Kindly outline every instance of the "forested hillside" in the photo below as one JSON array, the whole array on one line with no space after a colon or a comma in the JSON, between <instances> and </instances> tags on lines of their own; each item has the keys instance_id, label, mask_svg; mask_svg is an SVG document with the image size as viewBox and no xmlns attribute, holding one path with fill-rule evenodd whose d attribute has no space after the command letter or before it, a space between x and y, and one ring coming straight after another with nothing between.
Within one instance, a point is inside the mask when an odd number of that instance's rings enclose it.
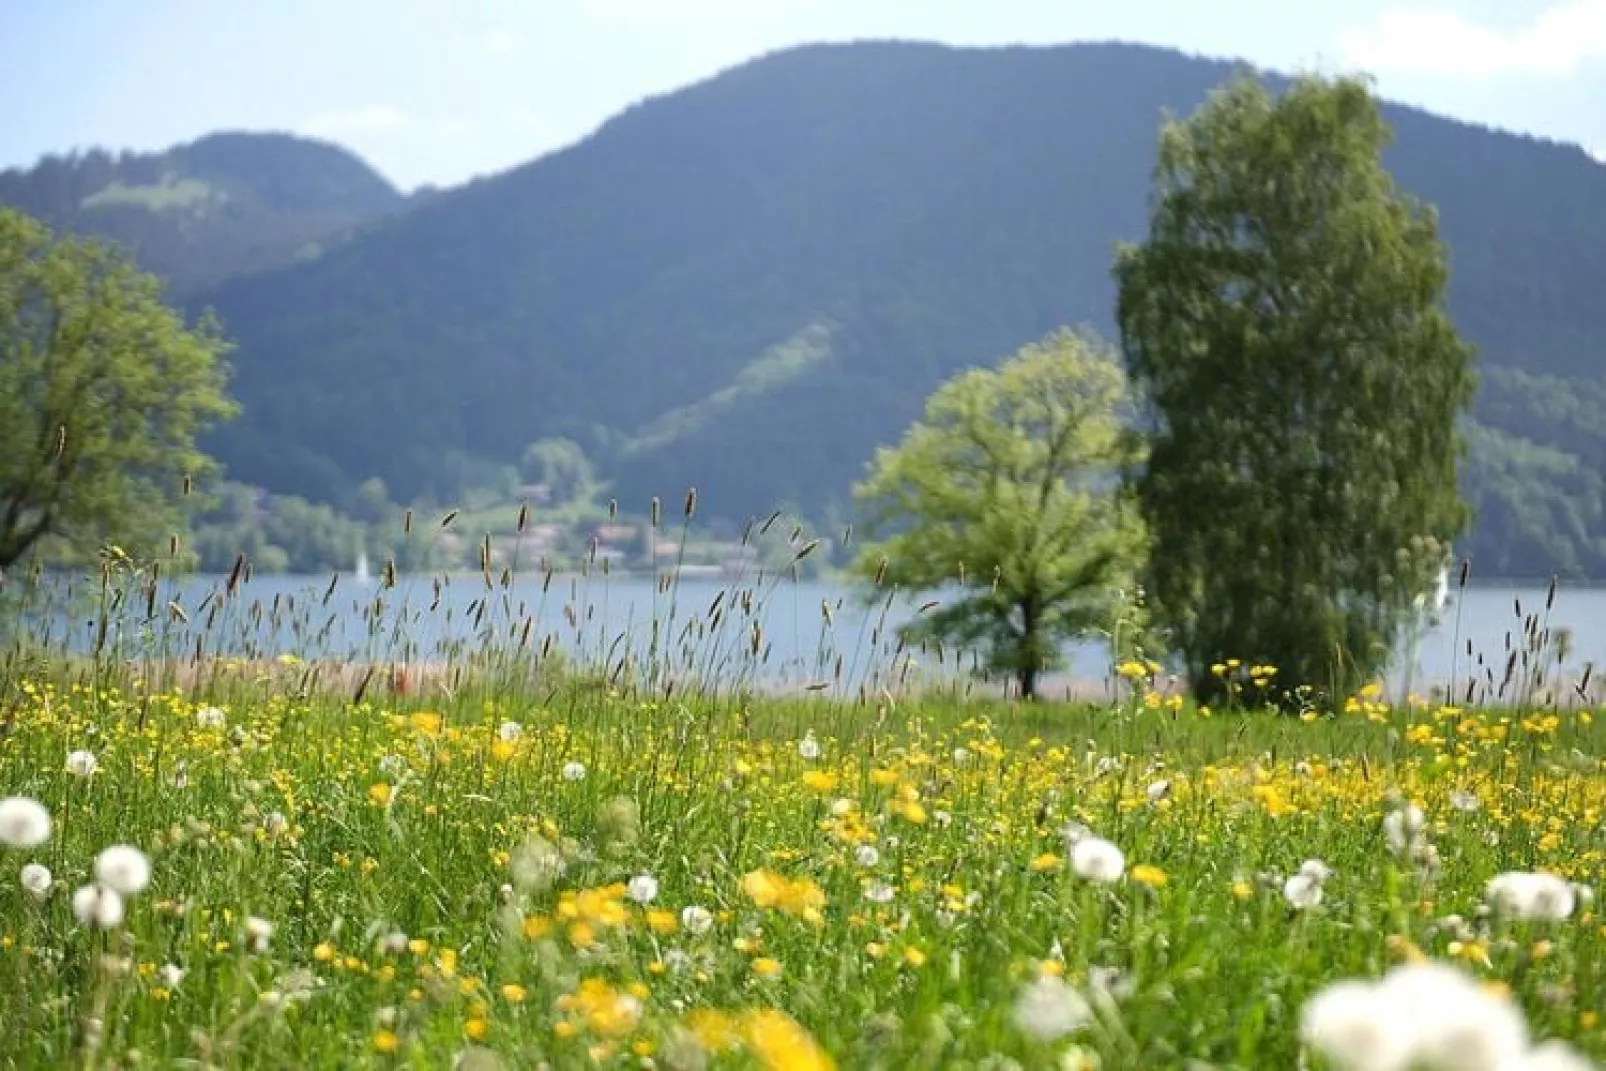
<instances>
[{"instance_id":1,"label":"forested hillside","mask_svg":"<svg viewBox=\"0 0 1606 1071\"><path fill-rule=\"evenodd\" d=\"M245 415L214 440L233 478L340 503L374 474L401 500L431 490L443 499L513 463L534 439L572 437L627 503L699 486L704 512L740 516L785 500L822 517L833 513L876 445L894 439L940 380L962 366L995 360L1060 324L1088 323L1112 335L1114 243L1140 236L1161 113L1189 111L1234 68L1168 51L1119 44L965 51L916 43L804 47L758 59L705 82L631 108L570 149L432 198L298 264L227 282L194 301L215 306L240 347L234 358ZM1482 385L1465 479L1480 512L1471 550L1482 574L1606 573L1606 441L1595 419L1606 385L1599 349L1606 340L1606 170L1581 150L1389 108L1399 139L1386 160L1403 187L1438 205L1452 260L1452 314L1479 350Z\"/></svg>"},{"instance_id":2,"label":"forested hillside","mask_svg":"<svg viewBox=\"0 0 1606 1071\"><path fill-rule=\"evenodd\" d=\"M347 150L319 141L282 134L216 134L158 153L112 153L102 149L44 158L34 168L0 171L0 204L18 208L57 229L90 233L128 245L143 267L163 275L180 295L245 272L281 265L318 254L324 242L336 239L352 227L399 208L406 200L390 183Z\"/></svg>"}]
</instances>

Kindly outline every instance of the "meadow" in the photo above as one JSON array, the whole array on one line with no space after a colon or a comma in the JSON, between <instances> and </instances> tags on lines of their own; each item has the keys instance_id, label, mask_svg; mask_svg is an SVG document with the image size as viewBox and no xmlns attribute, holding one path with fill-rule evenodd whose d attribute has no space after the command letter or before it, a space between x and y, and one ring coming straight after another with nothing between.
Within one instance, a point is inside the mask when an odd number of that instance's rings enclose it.
<instances>
[{"instance_id":1,"label":"meadow","mask_svg":"<svg viewBox=\"0 0 1606 1071\"><path fill-rule=\"evenodd\" d=\"M1444 696L1389 702L1378 689L1294 716L1271 714L1260 700L1283 691L1274 667L1222 664L1240 699L1218 710L1196 708L1149 664L1122 663L1109 701L1025 705L956 688L899 687L781 696L574 665L547 677L484 661L429 687L402 687L382 673L323 679L293 654L261 661L56 651L16 640L0 674L0 1059L5 1067L586 1067L935 1068L1590 1067L1606 1055L1606 925L1594 901L1606 855L1606 767L1588 679L1552 692L1524 650L1501 661L1516 684L1458 706Z\"/></svg>"}]
</instances>

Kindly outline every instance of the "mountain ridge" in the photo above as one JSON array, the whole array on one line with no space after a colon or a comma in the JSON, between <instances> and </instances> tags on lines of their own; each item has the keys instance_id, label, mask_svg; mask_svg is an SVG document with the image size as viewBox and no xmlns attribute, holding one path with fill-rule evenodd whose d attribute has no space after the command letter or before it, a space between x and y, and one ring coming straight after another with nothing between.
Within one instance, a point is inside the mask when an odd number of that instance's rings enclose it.
<instances>
[{"instance_id":1,"label":"mountain ridge","mask_svg":"<svg viewBox=\"0 0 1606 1071\"><path fill-rule=\"evenodd\" d=\"M190 309L215 308L239 346L234 359L244 416L211 440L236 479L341 504L375 474L399 497L449 499L470 483L493 483L533 440L563 436L579 442L625 503L699 488L702 511L740 518L784 502L834 516L876 446L896 439L943 377L995 360L1062 324L1089 325L1113 339L1113 248L1143 235L1156 138L1164 110L1184 115L1239 70L1281 85L1285 77L1244 64L1122 42L967 49L914 41L800 45L745 61L697 83L636 102L572 144L375 217L314 256L223 280L187 297ZM1606 575L1606 440L1577 401L1606 391L1606 307L1593 296L1606 272L1606 169L1578 146L1384 103L1398 137L1384 160L1402 188L1434 204L1451 257L1450 313L1479 350L1480 390L1464 481L1480 518L1464 549L1507 574ZM821 328L829 332L823 355L765 365L765 357Z\"/></svg>"},{"instance_id":2,"label":"mountain ridge","mask_svg":"<svg viewBox=\"0 0 1606 1071\"><path fill-rule=\"evenodd\" d=\"M141 265L165 278L181 297L231 277L295 262L368 222L402 208L407 200L392 184L352 151L331 142L286 133L220 131L155 152L115 152L100 148L47 155L31 167L0 170L0 203L21 209L59 231L85 232L127 246Z\"/></svg>"}]
</instances>

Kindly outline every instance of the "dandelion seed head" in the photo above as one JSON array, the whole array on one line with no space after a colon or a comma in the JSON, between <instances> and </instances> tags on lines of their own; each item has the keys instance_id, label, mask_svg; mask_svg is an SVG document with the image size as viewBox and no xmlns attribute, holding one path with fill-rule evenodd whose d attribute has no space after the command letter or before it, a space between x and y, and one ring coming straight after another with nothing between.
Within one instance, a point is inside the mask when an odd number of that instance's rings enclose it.
<instances>
[{"instance_id":1,"label":"dandelion seed head","mask_svg":"<svg viewBox=\"0 0 1606 1071\"><path fill-rule=\"evenodd\" d=\"M1095 836L1088 835L1075 840L1070 847L1071 866L1074 873L1082 879L1103 884L1113 883L1121 877L1125 868L1125 857L1119 848L1111 842Z\"/></svg>"},{"instance_id":2,"label":"dandelion seed head","mask_svg":"<svg viewBox=\"0 0 1606 1071\"><path fill-rule=\"evenodd\" d=\"M73 913L81 925L104 929L114 928L123 922L125 912L123 899L115 890L99 884L90 884L81 887L74 892L72 899Z\"/></svg>"},{"instance_id":3,"label":"dandelion seed head","mask_svg":"<svg viewBox=\"0 0 1606 1071\"><path fill-rule=\"evenodd\" d=\"M0 845L15 848L29 848L38 846L48 840L51 830L51 816L42 804L28 797L14 796L0 800Z\"/></svg>"},{"instance_id":4,"label":"dandelion seed head","mask_svg":"<svg viewBox=\"0 0 1606 1071\"><path fill-rule=\"evenodd\" d=\"M132 896L141 892L148 886L151 876L151 867L147 856L137 848L130 845L120 844L106 848L97 857L94 864L94 873L100 883L124 896Z\"/></svg>"}]
</instances>

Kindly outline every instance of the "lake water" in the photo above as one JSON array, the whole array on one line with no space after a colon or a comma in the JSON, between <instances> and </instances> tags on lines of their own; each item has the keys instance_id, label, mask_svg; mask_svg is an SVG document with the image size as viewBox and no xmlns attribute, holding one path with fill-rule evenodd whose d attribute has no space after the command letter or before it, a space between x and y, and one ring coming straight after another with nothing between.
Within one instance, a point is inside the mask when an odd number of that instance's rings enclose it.
<instances>
[{"instance_id":1,"label":"lake water","mask_svg":"<svg viewBox=\"0 0 1606 1071\"><path fill-rule=\"evenodd\" d=\"M666 592L645 577L532 578L488 590L480 577L404 577L390 591L342 577L330 594L330 577L262 576L241 584L233 597L225 598L226 577L204 576L164 585L150 619L145 598L130 599L107 640L120 655L195 651L260 659L281 654L365 661L440 663L485 650L545 649L615 665L628 650L640 661L667 666L675 676L793 686L830 682L833 688L880 687L914 672L952 676L962 663L953 652L898 651L895 628L919 612L921 600L901 597L866 608L851 589L827 583L770 579L744 582L684 578ZM1606 588L1560 589L1547 615L1543 588L1476 586L1452 594L1439 624L1428 629L1418 645L1414 669L1402 650L1389 682L1395 691L1465 680L1480 654L1499 680L1511 646L1522 646L1522 615L1539 614L1551 633L1571 643L1565 666L1606 665ZM96 615L81 589L70 616L57 592L47 613L52 640L83 651L97 630ZM1083 683L1105 681L1111 666L1103 643L1071 645L1063 678Z\"/></svg>"}]
</instances>

